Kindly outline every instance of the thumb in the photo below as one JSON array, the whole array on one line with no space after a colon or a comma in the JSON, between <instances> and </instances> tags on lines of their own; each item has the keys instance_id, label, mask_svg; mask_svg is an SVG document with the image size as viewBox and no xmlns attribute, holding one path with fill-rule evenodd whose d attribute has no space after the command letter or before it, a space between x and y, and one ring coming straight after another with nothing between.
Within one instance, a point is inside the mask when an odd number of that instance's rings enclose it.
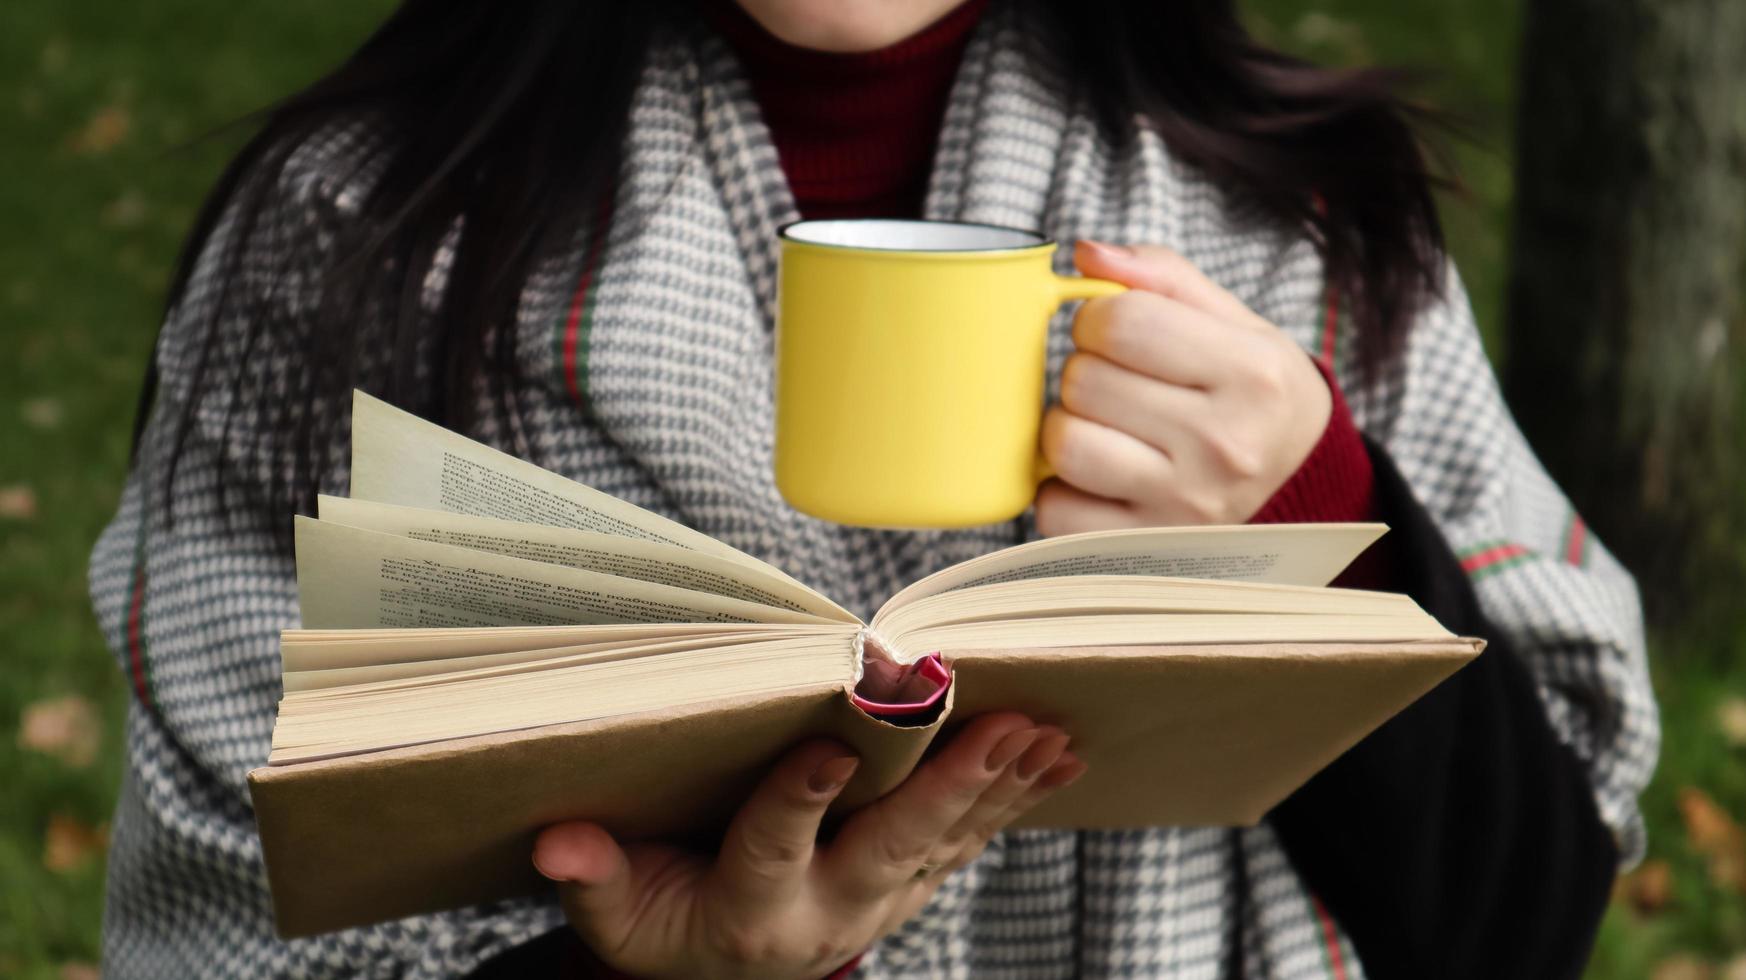
<instances>
[{"instance_id":1,"label":"thumb","mask_svg":"<svg viewBox=\"0 0 1746 980\"><path fill-rule=\"evenodd\" d=\"M814 846L826 808L844 788L860 763L858 757L844 746L829 740L815 740L790 751L757 787L730 824L717 860L716 875L721 885L738 900L772 907L797 895L814 856Z\"/></svg>"},{"instance_id":2,"label":"thumb","mask_svg":"<svg viewBox=\"0 0 1746 980\"><path fill-rule=\"evenodd\" d=\"M605 829L591 823L574 821L549 826L537 836L533 852L533 863L541 874L563 885L563 903L573 925L590 935L609 935L615 932L610 917L623 914L630 904L632 882L629 862L623 850Z\"/></svg>"},{"instance_id":3,"label":"thumb","mask_svg":"<svg viewBox=\"0 0 1746 980\"><path fill-rule=\"evenodd\" d=\"M1154 245L1118 245L1086 239L1076 243L1074 257L1076 266L1083 275L1116 281L1135 289L1157 293L1230 323L1266 327L1266 322L1247 308L1243 302L1207 277L1190 261L1172 249Z\"/></svg>"}]
</instances>

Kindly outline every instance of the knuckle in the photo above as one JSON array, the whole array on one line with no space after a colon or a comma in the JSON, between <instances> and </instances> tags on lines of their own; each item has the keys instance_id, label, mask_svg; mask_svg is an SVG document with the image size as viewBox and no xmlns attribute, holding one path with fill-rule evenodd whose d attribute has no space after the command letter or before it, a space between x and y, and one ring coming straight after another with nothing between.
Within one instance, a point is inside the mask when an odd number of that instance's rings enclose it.
<instances>
[{"instance_id":1,"label":"knuckle","mask_svg":"<svg viewBox=\"0 0 1746 980\"><path fill-rule=\"evenodd\" d=\"M966 838L957 850L953 858L943 863L942 868L948 873L953 873L975 862L989 847L1000 834L1003 826L998 823L991 823L979 827Z\"/></svg>"},{"instance_id":2,"label":"knuckle","mask_svg":"<svg viewBox=\"0 0 1746 980\"><path fill-rule=\"evenodd\" d=\"M1251 357L1247 359L1246 381L1252 393L1267 398L1273 398L1284 395L1288 391L1290 379L1283 359L1275 355Z\"/></svg>"},{"instance_id":3,"label":"knuckle","mask_svg":"<svg viewBox=\"0 0 1746 980\"><path fill-rule=\"evenodd\" d=\"M1265 460L1259 452L1246 449L1233 452L1227 460L1227 466L1235 476L1245 481L1260 478L1266 471Z\"/></svg>"},{"instance_id":4,"label":"knuckle","mask_svg":"<svg viewBox=\"0 0 1746 980\"><path fill-rule=\"evenodd\" d=\"M1091 350L1100 348L1109 306L1118 296L1093 299L1083 302L1073 315L1071 335L1074 345L1080 349Z\"/></svg>"},{"instance_id":5,"label":"knuckle","mask_svg":"<svg viewBox=\"0 0 1746 980\"><path fill-rule=\"evenodd\" d=\"M1208 448L1212 456L1229 474L1242 479L1251 479L1261 475L1265 468L1265 462L1262 451L1249 440L1226 432L1208 438Z\"/></svg>"},{"instance_id":6,"label":"knuckle","mask_svg":"<svg viewBox=\"0 0 1746 980\"><path fill-rule=\"evenodd\" d=\"M942 807L951 808L967 811L976 804L1001 775L997 772L988 772L979 759L973 762L958 761L951 769L944 772L936 784L937 790L934 797Z\"/></svg>"},{"instance_id":7,"label":"knuckle","mask_svg":"<svg viewBox=\"0 0 1746 980\"><path fill-rule=\"evenodd\" d=\"M765 869L774 870L798 864L807 858L810 849L808 844L773 832L767 829L749 828L741 836L741 846L753 870Z\"/></svg>"},{"instance_id":8,"label":"knuckle","mask_svg":"<svg viewBox=\"0 0 1746 980\"><path fill-rule=\"evenodd\" d=\"M777 951L777 938L759 923L728 923L719 928L715 943L722 958L730 964L747 967L769 962L774 958Z\"/></svg>"},{"instance_id":9,"label":"knuckle","mask_svg":"<svg viewBox=\"0 0 1746 980\"><path fill-rule=\"evenodd\" d=\"M1149 332L1149 297L1141 291L1131 291L1110 298L1102 329L1102 353L1117 361L1129 360L1143 347Z\"/></svg>"},{"instance_id":10,"label":"knuckle","mask_svg":"<svg viewBox=\"0 0 1746 980\"><path fill-rule=\"evenodd\" d=\"M1067 483L1083 490L1089 486L1108 482L1110 477L1106 463L1097 445L1083 430L1068 437L1064 442L1060 458L1054 461L1058 475Z\"/></svg>"},{"instance_id":11,"label":"knuckle","mask_svg":"<svg viewBox=\"0 0 1746 980\"><path fill-rule=\"evenodd\" d=\"M965 830L946 836L931 850L926 861L927 865L936 868L950 869L954 867L954 863L966 850L975 846L973 831Z\"/></svg>"},{"instance_id":12,"label":"knuckle","mask_svg":"<svg viewBox=\"0 0 1746 980\"><path fill-rule=\"evenodd\" d=\"M934 842L922 840L888 831L878 835L874 842L874 857L881 863L891 867L906 868L923 862L931 850Z\"/></svg>"},{"instance_id":13,"label":"knuckle","mask_svg":"<svg viewBox=\"0 0 1746 980\"><path fill-rule=\"evenodd\" d=\"M1049 458L1058 474L1069 483L1076 483L1083 474L1087 455L1087 451L1083 435L1070 432L1059 438L1054 455Z\"/></svg>"},{"instance_id":14,"label":"knuckle","mask_svg":"<svg viewBox=\"0 0 1746 980\"><path fill-rule=\"evenodd\" d=\"M1084 434L1065 412L1055 411L1045 420L1043 442L1044 455L1058 473L1071 481L1071 477L1080 471L1086 451Z\"/></svg>"},{"instance_id":15,"label":"knuckle","mask_svg":"<svg viewBox=\"0 0 1746 980\"><path fill-rule=\"evenodd\" d=\"M1076 353L1069 356L1062 370L1060 380L1060 403L1070 408L1075 409L1083 407L1090 392L1090 380L1087 375L1096 369L1091 356L1083 353Z\"/></svg>"},{"instance_id":16,"label":"knuckle","mask_svg":"<svg viewBox=\"0 0 1746 980\"><path fill-rule=\"evenodd\" d=\"M944 866L963 848L969 844L974 830L965 826L965 828L955 828L940 837L929 850L925 861L928 866Z\"/></svg>"},{"instance_id":17,"label":"knuckle","mask_svg":"<svg viewBox=\"0 0 1746 980\"><path fill-rule=\"evenodd\" d=\"M1057 408L1051 410L1046 414L1042 425L1041 440L1042 452L1050 464L1059 470L1069 441L1071 424L1065 412Z\"/></svg>"}]
</instances>

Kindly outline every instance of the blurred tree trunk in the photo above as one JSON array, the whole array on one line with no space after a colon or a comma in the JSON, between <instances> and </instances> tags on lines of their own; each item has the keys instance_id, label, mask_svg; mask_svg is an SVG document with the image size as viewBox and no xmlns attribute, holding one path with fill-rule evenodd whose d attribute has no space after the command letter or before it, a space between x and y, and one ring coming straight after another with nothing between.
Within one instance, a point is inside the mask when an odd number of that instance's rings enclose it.
<instances>
[{"instance_id":1,"label":"blurred tree trunk","mask_svg":"<svg viewBox=\"0 0 1746 980\"><path fill-rule=\"evenodd\" d=\"M1746 0L1528 0L1522 52L1514 251L1504 383L1510 402L1535 448L1599 535L1639 576L1652 623L1709 623L1717 612L1739 621L1746 602L1746 409L1746 47Z\"/></svg>"}]
</instances>

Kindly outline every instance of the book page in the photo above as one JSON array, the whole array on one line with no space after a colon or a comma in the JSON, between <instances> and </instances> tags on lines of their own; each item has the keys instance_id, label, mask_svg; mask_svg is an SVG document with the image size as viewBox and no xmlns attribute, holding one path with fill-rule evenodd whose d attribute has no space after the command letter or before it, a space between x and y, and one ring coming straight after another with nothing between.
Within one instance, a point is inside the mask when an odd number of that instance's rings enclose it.
<instances>
[{"instance_id":1,"label":"book page","mask_svg":"<svg viewBox=\"0 0 1746 980\"><path fill-rule=\"evenodd\" d=\"M305 627L319 629L398 627L458 627L608 623L824 623L821 617L704 593L360 529L299 516L295 528L300 606Z\"/></svg>"},{"instance_id":2,"label":"book page","mask_svg":"<svg viewBox=\"0 0 1746 980\"><path fill-rule=\"evenodd\" d=\"M835 603L760 562L727 558L657 541L321 495L318 499L318 515L321 520L412 538L517 557L734 598L848 622L857 622L854 616Z\"/></svg>"},{"instance_id":3,"label":"book page","mask_svg":"<svg viewBox=\"0 0 1746 980\"><path fill-rule=\"evenodd\" d=\"M359 391L353 391L351 495L355 499L522 522L555 526L659 542L724 557L757 562L753 557L683 525L459 435Z\"/></svg>"},{"instance_id":4,"label":"book page","mask_svg":"<svg viewBox=\"0 0 1746 980\"><path fill-rule=\"evenodd\" d=\"M1277 585L1263 583L1136 576L1086 575L1010 581L969 587L906 602L875 617L872 627L879 635L901 643L905 633L918 629L974 622L1074 616L1096 617L1130 613L1224 613L1238 616L1255 614L1342 615L1409 615L1421 611L1410 597L1392 593ZM1087 635L1097 627L1087 624Z\"/></svg>"},{"instance_id":5,"label":"book page","mask_svg":"<svg viewBox=\"0 0 1746 980\"><path fill-rule=\"evenodd\" d=\"M790 626L764 629L754 633L660 638L637 642L603 642L556 648L318 670L283 672L283 691L288 692L344 688L344 696L353 696L367 690L386 690L388 686L463 682L500 673L540 670L693 649L724 650L736 644L782 638L796 630L809 632L813 627Z\"/></svg>"},{"instance_id":6,"label":"book page","mask_svg":"<svg viewBox=\"0 0 1746 980\"><path fill-rule=\"evenodd\" d=\"M1036 578L1087 575L1136 575L1233 580L1307 586L1324 586L1388 529L1382 524L1281 524L1261 525L1156 528L1092 532L1038 540L981 556L937 572L903 589L886 603L882 612L922 598L969 587Z\"/></svg>"},{"instance_id":7,"label":"book page","mask_svg":"<svg viewBox=\"0 0 1746 980\"><path fill-rule=\"evenodd\" d=\"M544 671L511 673L479 678L474 683L423 685L365 692L354 698L339 697L336 690L288 692L282 700L272 737L270 764L277 765L351 753L675 707L708 700L751 696L791 688L845 683L852 668L851 631L839 628L834 634L788 637L744 644L723 650L701 649L681 650L628 659L578 663Z\"/></svg>"},{"instance_id":8,"label":"book page","mask_svg":"<svg viewBox=\"0 0 1746 980\"><path fill-rule=\"evenodd\" d=\"M281 631L282 671L312 671L550 649L580 645L637 643L657 639L710 635L732 639L734 635L766 631L765 624L665 624L583 625L468 628L390 628L341 630L289 629Z\"/></svg>"},{"instance_id":9,"label":"book page","mask_svg":"<svg viewBox=\"0 0 1746 980\"><path fill-rule=\"evenodd\" d=\"M1276 643L1307 644L1341 642L1403 642L1452 639L1452 635L1427 614L1419 611L1394 615L1346 615L1165 613L1161 614L1122 614L1088 617L1055 617L963 623L917 629L906 634L899 643L898 661L908 663L928 653L943 652L949 661L956 650L996 651L1060 647L1127 646L1151 648L1198 644L1234 645L1229 655L1240 656L1244 645ZM1139 652L1157 654L1158 649Z\"/></svg>"}]
</instances>

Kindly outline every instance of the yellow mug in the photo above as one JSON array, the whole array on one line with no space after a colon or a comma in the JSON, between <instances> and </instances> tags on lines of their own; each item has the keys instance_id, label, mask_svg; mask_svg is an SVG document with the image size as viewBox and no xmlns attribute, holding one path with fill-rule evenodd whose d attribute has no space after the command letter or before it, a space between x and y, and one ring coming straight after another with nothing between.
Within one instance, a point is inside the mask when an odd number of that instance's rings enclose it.
<instances>
[{"instance_id":1,"label":"yellow mug","mask_svg":"<svg viewBox=\"0 0 1746 980\"><path fill-rule=\"evenodd\" d=\"M1125 287L1112 282L1053 274L1050 261L1057 244L1037 233L988 225L910 220L806 220L782 228L777 333L775 476L780 493L800 512L844 524L878 527L960 528L1009 520L1024 512L1047 473L1039 451L1048 321L1061 302L1120 293Z\"/></svg>"}]
</instances>

